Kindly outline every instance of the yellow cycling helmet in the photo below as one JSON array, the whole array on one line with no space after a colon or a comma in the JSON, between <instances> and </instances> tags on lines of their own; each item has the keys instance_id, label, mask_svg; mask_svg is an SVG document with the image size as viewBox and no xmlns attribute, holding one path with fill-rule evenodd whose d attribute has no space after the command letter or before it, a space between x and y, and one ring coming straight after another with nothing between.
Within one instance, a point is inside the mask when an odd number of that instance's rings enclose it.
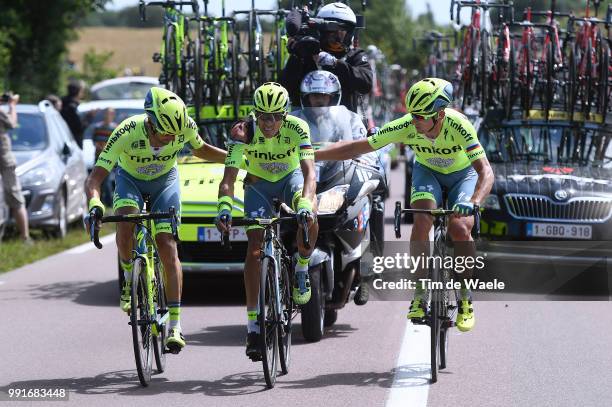
<instances>
[{"instance_id":1,"label":"yellow cycling helmet","mask_svg":"<svg viewBox=\"0 0 612 407\"><path fill-rule=\"evenodd\" d=\"M287 111L289 102L289 96L287 90L279 84L275 82L267 82L255 89L254 98L255 111L266 113L283 113Z\"/></svg>"},{"instance_id":2,"label":"yellow cycling helmet","mask_svg":"<svg viewBox=\"0 0 612 407\"><path fill-rule=\"evenodd\" d=\"M437 78L425 78L412 86L407 93L405 101L407 112L412 114L416 114L420 116L429 117L433 116L438 112L448 106L453 101L453 87L451 83L445 80Z\"/></svg>"},{"instance_id":3,"label":"yellow cycling helmet","mask_svg":"<svg viewBox=\"0 0 612 407\"><path fill-rule=\"evenodd\" d=\"M183 133L188 124L188 117L186 107L183 101L174 93L166 89L156 87L152 87L148 92L145 98L144 108L147 115L151 121L155 129L160 133L177 135Z\"/></svg>"}]
</instances>

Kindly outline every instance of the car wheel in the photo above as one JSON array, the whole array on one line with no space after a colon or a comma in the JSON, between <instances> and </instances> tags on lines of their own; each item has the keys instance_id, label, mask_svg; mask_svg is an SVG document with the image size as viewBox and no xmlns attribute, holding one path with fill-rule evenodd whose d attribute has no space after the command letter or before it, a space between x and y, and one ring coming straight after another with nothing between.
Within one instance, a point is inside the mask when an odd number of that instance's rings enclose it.
<instances>
[{"instance_id":1,"label":"car wheel","mask_svg":"<svg viewBox=\"0 0 612 407\"><path fill-rule=\"evenodd\" d=\"M66 201L64 197L63 191L61 188L55 198L56 204L56 224L50 232L51 236L57 238L64 238L67 233L68 225L66 205Z\"/></svg>"}]
</instances>

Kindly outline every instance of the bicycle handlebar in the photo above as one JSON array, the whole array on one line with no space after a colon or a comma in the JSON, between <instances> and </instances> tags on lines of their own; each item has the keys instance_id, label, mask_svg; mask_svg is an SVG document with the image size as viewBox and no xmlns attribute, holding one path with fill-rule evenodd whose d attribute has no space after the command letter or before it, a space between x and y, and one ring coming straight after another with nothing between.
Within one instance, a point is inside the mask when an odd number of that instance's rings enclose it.
<instances>
[{"instance_id":1,"label":"bicycle handlebar","mask_svg":"<svg viewBox=\"0 0 612 407\"><path fill-rule=\"evenodd\" d=\"M147 2L144 0L139 0L139 14L142 21L146 21L146 6L152 6L171 7L173 8L177 6L190 5L196 15L199 14L199 6L197 0L183 1L175 1L171 0L163 1L153 1Z\"/></svg>"},{"instance_id":2,"label":"bicycle handlebar","mask_svg":"<svg viewBox=\"0 0 612 407\"><path fill-rule=\"evenodd\" d=\"M98 220L102 223L131 222L129 223L140 223L145 220L165 219L170 218L171 224L172 235L175 241L179 241L178 232L178 223L176 211L174 207L170 207L168 212L142 213L119 215L114 215L103 217ZM102 249L103 246L99 240L99 230L96 226L96 221L90 223L90 239L98 249ZM91 217L93 215L93 211L90 214Z\"/></svg>"},{"instance_id":3,"label":"bicycle handlebar","mask_svg":"<svg viewBox=\"0 0 612 407\"><path fill-rule=\"evenodd\" d=\"M456 213L452 210L440 208L432 209L401 209L401 201L396 201L394 215L394 229L396 238L401 238L401 217L402 213L426 213L436 217L448 216ZM480 236L480 206L475 204L472 212L474 219L474 225L472 231L472 235L476 238Z\"/></svg>"},{"instance_id":4,"label":"bicycle handlebar","mask_svg":"<svg viewBox=\"0 0 612 407\"><path fill-rule=\"evenodd\" d=\"M513 3L511 0L508 4L502 3L489 3L485 0L481 1L467 0L451 0L450 12L451 18L451 22L454 18L458 26L460 23L460 11L462 7L476 8L480 8L486 10L493 8L509 8L513 14ZM457 12L455 17L454 15L454 10L456 4Z\"/></svg>"}]
</instances>

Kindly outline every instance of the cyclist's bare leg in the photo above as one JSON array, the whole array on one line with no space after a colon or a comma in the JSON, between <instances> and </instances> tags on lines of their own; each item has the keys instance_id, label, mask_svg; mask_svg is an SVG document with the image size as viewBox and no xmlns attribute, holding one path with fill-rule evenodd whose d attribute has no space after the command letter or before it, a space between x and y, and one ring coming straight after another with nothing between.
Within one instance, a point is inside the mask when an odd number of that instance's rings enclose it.
<instances>
[{"instance_id":1,"label":"cyclist's bare leg","mask_svg":"<svg viewBox=\"0 0 612 407\"><path fill-rule=\"evenodd\" d=\"M453 242L457 242L459 243L454 245L454 251L455 257L470 257L475 258L476 254L476 249L471 235L471 231L474 225L474 220L473 216L463 217L452 215L449 219L448 232ZM457 274L463 280L472 278L473 273L473 269L466 267L465 271Z\"/></svg>"},{"instance_id":2,"label":"cyclist's bare leg","mask_svg":"<svg viewBox=\"0 0 612 407\"><path fill-rule=\"evenodd\" d=\"M319 227L318 222L314 222L313 219L308 219L308 234L310 249L306 249L304 245L302 233L302 226L298 225L297 239L298 253L303 257L310 257L315 247L317 239ZM313 212L316 213L317 211L317 202L315 197L313 204Z\"/></svg>"},{"instance_id":3,"label":"cyclist's bare leg","mask_svg":"<svg viewBox=\"0 0 612 407\"><path fill-rule=\"evenodd\" d=\"M125 222L119 222L117 225L116 242L121 260L126 263L132 260L132 252L134 245L134 229L135 225L133 223ZM123 215L137 213L138 209L134 207L125 206L116 209L115 214L118 215Z\"/></svg>"},{"instance_id":4,"label":"cyclist's bare leg","mask_svg":"<svg viewBox=\"0 0 612 407\"><path fill-rule=\"evenodd\" d=\"M181 266L178 256L177 245L171 233L158 233L155 238L159 255L166 275L166 294L168 303L176 303L181 301L183 277Z\"/></svg>"},{"instance_id":5,"label":"cyclist's bare leg","mask_svg":"<svg viewBox=\"0 0 612 407\"><path fill-rule=\"evenodd\" d=\"M246 295L246 301L247 309L256 309L257 307L260 281L260 252L263 239L263 229L253 229L248 231L247 232L248 242L247 255L246 253L244 280Z\"/></svg>"},{"instance_id":6,"label":"cyclist's bare leg","mask_svg":"<svg viewBox=\"0 0 612 407\"><path fill-rule=\"evenodd\" d=\"M461 256L476 258L476 249L471 235L471 231L474 224L474 220L473 216L461 217L454 215L449 218L448 232L454 243L455 260ZM457 328L461 331L465 332L471 330L475 323L474 311L471 300L471 294L464 281L461 291L461 302L458 311L456 321ZM458 277L463 280L471 278L473 273L472 267L465 267L464 273L457 273ZM465 259L462 264L465 264Z\"/></svg>"},{"instance_id":7,"label":"cyclist's bare leg","mask_svg":"<svg viewBox=\"0 0 612 407\"><path fill-rule=\"evenodd\" d=\"M414 258L422 256L428 256L430 253L430 246L429 233L433 225L434 217L425 213L416 213L412 216L414 220L410 240L410 255ZM426 199L420 199L411 203L411 209L436 209L437 207L436 203L432 200ZM408 276L417 281L420 279L427 278L427 268L417 267L413 276ZM422 264L420 261L418 264Z\"/></svg>"}]
</instances>

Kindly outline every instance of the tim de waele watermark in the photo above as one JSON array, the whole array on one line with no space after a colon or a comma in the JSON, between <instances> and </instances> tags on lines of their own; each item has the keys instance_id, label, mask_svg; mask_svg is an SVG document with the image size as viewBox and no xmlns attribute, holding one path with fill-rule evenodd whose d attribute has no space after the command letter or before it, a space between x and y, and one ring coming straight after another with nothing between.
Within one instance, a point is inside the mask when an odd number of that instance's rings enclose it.
<instances>
[{"instance_id":1,"label":"tim de waele watermark","mask_svg":"<svg viewBox=\"0 0 612 407\"><path fill-rule=\"evenodd\" d=\"M405 270L413 274L418 270L428 269L431 267L436 267L455 271L459 275L468 270L482 270L485 266L485 256L427 256L423 255L417 256L411 256L407 253L396 253L395 256L377 256L373 258L372 269L374 273L381 274L386 270ZM496 279L493 281L482 281L478 279L473 279L457 280L451 279L445 282L437 281L433 281L427 278L422 278L415 281L407 278L403 278L399 281L385 281L381 278L376 278L373 282L373 287L378 290L383 290L387 289L396 290L412 290L416 288L418 284L422 284L428 289L443 289L456 290L460 289L463 280L467 289L474 290L505 290L505 283Z\"/></svg>"}]
</instances>

